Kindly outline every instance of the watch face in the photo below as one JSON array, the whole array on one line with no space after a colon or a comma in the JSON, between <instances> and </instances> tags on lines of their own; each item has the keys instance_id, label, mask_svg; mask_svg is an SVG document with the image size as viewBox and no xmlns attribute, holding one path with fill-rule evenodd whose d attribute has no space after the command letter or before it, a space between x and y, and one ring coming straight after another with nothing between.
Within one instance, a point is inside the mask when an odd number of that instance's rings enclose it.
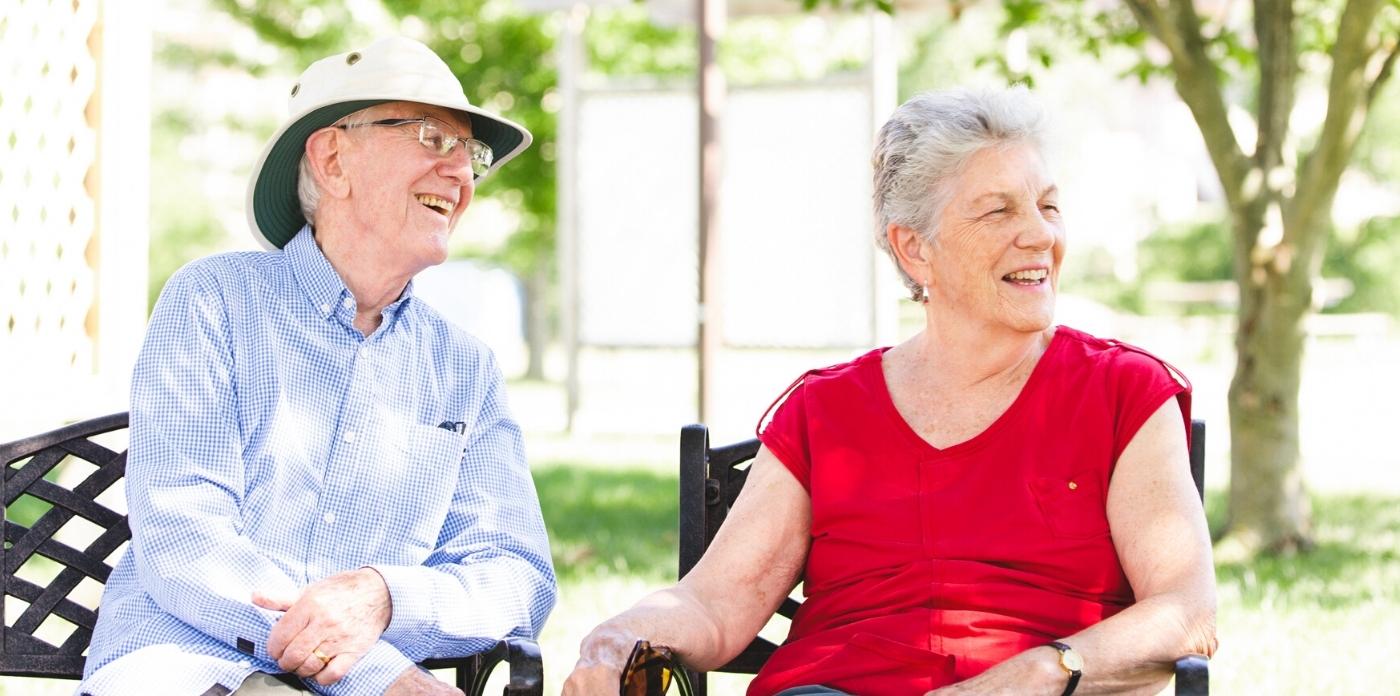
<instances>
[{"instance_id":1,"label":"watch face","mask_svg":"<svg viewBox=\"0 0 1400 696\"><path fill-rule=\"evenodd\" d=\"M1060 658L1061 664L1067 669L1073 672L1078 672L1083 670L1083 661L1080 655L1071 649L1061 651Z\"/></svg>"}]
</instances>

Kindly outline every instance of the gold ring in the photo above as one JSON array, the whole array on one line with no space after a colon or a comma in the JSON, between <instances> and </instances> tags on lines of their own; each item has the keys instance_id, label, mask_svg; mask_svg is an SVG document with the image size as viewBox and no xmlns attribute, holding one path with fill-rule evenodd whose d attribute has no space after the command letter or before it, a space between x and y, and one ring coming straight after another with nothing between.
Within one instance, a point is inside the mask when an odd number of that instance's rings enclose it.
<instances>
[{"instance_id":1,"label":"gold ring","mask_svg":"<svg viewBox=\"0 0 1400 696\"><path fill-rule=\"evenodd\" d=\"M332 657L325 655L318 647L312 651L312 655L323 662L323 664L327 664L331 661Z\"/></svg>"}]
</instances>

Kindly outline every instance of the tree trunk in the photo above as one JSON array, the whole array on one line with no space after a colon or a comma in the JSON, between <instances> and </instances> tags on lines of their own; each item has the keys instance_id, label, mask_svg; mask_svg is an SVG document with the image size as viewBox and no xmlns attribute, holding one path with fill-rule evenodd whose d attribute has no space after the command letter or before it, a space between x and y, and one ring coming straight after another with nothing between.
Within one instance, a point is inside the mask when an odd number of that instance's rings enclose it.
<instances>
[{"instance_id":1,"label":"tree trunk","mask_svg":"<svg viewBox=\"0 0 1400 696\"><path fill-rule=\"evenodd\" d=\"M549 273L547 264L539 263L525 279L525 289L526 301L525 306L526 318L525 335L527 347L527 363L525 378L532 380L544 380L544 360L549 338L549 310L548 301Z\"/></svg>"},{"instance_id":2,"label":"tree trunk","mask_svg":"<svg viewBox=\"0 0 1400 696\"><path fill-rule=\"evenodd\" d=\"M1308 268L1285 268L1280 272L1277 256L1291 253L1286 245L1263 255L1255 251L1253 260L1235 263L1240 300L1236 338L1236 368L1229 392L1231 461L1227 533L1247 553L1263 552L1284 553L1311 548L1310 506L1303 484L1299 439L1299 396L1305 341L1304 320L1311 310L1312 282ZM1236 215L1235 224L1249 225L1248 213ZM1258 239L1257 232L1247 237Z\"/></svg>"}]
</instances>

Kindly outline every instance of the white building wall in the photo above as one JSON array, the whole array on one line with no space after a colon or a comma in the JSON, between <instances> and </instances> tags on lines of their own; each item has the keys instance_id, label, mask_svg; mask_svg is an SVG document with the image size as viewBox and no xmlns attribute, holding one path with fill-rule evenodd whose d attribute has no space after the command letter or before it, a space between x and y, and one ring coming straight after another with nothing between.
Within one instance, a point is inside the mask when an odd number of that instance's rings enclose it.
<instances>
[{"instance_id":1,"label":"white building wall","mask_svg":"<svg viewBox=\"0 0 1400 696\"><path fill-rule=\"evenodd\" d=\"M93 0L57 3L28 0L9 0L0 11L0 440L125 408L125 387L145 319L148 154L149 24L142 7Z\"/></svg>"}]
</instances>

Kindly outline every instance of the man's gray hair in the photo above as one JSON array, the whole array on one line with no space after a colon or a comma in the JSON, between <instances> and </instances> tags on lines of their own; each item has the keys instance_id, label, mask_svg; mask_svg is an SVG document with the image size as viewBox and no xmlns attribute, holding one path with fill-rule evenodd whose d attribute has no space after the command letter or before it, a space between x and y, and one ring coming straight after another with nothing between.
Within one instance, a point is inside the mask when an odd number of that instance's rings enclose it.
<instances>
[{"instance_id":1,"label":"man's gray hair","mask_svg":"<svg viewBox=\"0 0 1400 696\"><path fill-rule=\"evenodd\" d=\"M990 147L1027 141L1043 151L1046 127L1045 110L1024 86L987 90L962 89L921 93L898 107L877 135L872 161L874 178L873 197L876 245L891 256L901 277L916 301L922 299L923 289L899 264L886 234L889 224L899 224L915 230L928 241L935 237L937 222L952 195L953 184L975 152Z\"/></svg>"},{"instance_id":2,"label":"man's gray hair","mask_svg":"<svg viewBox=\"0 0 1400 696\"><path fill-rule=\"evenodd\" d=\"M297 188L297 194L303 216L308 224L314 224L315 214L318 208L321 192L315 181L313 172L307 154L303 151L299 164ZM347 126L351 127L360 126L368 123L374 119L370 112L376 107L372 106L352 113L336 121L332 126Z\"/></svg>"}]
</instances>

